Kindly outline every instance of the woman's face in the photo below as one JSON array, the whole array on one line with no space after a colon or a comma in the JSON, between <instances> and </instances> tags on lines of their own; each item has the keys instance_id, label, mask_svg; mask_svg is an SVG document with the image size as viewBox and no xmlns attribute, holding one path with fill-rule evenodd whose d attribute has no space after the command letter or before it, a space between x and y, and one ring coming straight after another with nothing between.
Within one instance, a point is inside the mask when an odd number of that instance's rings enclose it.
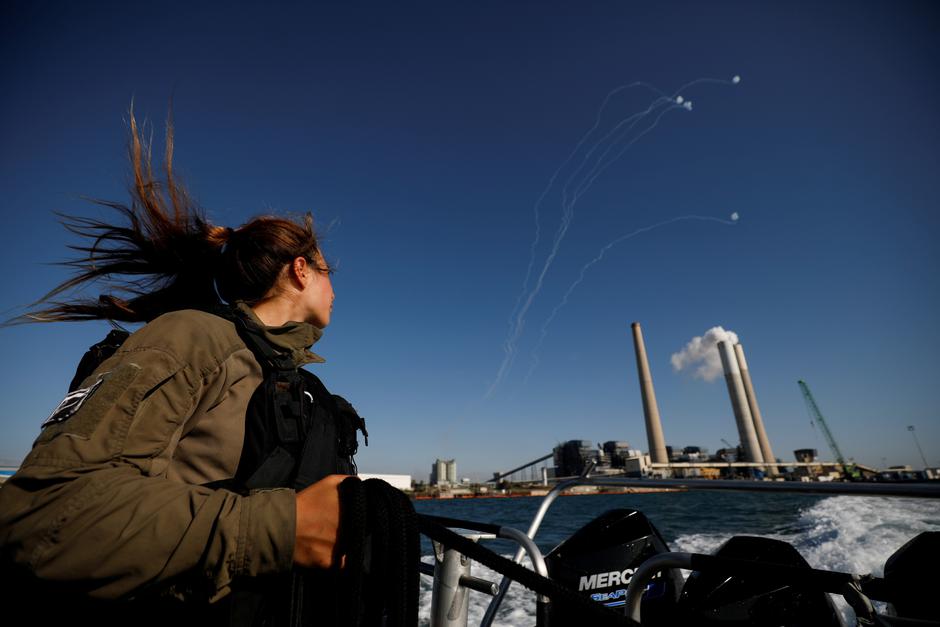
<instances>
[{"instance_id":1,"label":"woman's face","mask_svg":"<svg viewBox=\"0 0 940 627\"><path fill-rule=\"evenodd\" d=\"M316 259L307 264L305 271L305 284L301 294L301 302L305 321L322 329L329 325L333 303L335 297L326 263L318 252Z\"/></svg>"}]
</instances>

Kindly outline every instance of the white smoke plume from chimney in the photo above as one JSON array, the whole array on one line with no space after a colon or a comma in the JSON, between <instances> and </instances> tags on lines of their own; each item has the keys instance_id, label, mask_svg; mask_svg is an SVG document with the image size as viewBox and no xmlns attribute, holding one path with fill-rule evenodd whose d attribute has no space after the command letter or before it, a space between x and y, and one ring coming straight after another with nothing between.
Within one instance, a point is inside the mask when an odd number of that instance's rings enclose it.
<instances>
[{"instance_id":1,"label":"white smoke plume from chimney","mask_svg":"<svg viewBox=\"0 0 940 627\"><path fill-rule=\"evenodd\" d=\"M691 339L682 351L675 353L671 356L671 362L675 373L694 367L693 377L709 382L713 381L723 374L717 343L721 341L727 341L732 346L739 341L736 333L725 329L719 325L707 330L703 336L697 336Z\"/></svg>"}]
</instances>

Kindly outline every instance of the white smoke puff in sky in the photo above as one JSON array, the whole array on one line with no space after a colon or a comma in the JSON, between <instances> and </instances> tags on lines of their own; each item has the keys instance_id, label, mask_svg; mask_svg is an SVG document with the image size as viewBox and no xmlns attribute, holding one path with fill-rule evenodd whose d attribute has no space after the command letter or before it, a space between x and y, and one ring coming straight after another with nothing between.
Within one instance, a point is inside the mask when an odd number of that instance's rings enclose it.
<instances>
[{"instance_id":1,"label":"white smoke puff in sky","mask_svg":"<svg viewBox=\"0 0 940 627\"><path fill-rule=\"evenodd\" d=\"M717 343L721 341L727 341L733 344L738 343L738 335L732 331L727 331L720 326L716 326L706 331L703 336L697 336L690 340L682 351L675 353L671 356L671 362L675 373L695 366L693 377L708 381L714 381L723 372L719 354L717 348Z\"/></svg>"},{"instance_id":2,"label":"white smoke puff in sky","mask_svg":"<svg viewBox=\"0 0 940 627\"><path fill-rule=\"evenodd\" d=\"M734 212L730 215L730 219L733 221L737 221L739 218L740 217L738 212Z\"/></svg>"},{"instance_id":3,"label":"white smoke puff in sky","mask_svg":"<svg viewBox=\"0 0 940 627\"><path fill-rule=\"evenodd\" d=\"M735 75L732 79L732 83L737 84L741 82L741 78L739 75Z\"/></svg>"},{"instance_id":4,"label":"white smoke puff in sky","mask_svg":"<svg viewBox=\"0 0 940 627\"><path fill-rule=\"evenodd\" d=\"M678 104L682 104L684 101L684 99L681 95L676 97L675 102Z\"/></svg>"}]
</instances>

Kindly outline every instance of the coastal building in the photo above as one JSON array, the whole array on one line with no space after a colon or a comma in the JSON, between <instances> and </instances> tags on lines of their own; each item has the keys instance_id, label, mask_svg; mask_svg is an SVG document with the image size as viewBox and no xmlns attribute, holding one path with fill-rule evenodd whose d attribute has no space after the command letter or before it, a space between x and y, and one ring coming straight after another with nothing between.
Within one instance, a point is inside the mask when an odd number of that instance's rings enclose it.
<instances>
[{"instance_id":1,"label":"coastal building","mask_svg":"<svg viewBox=\"0 0 940 627\"><path fill-rule=\"evenodd\" d=\"M454 485L458 483L457 478L457 471L455 459L448 460L436 459L432 467L429 484L433 486L442 485Z\"/></svg>"},{"instance_id":2,"label":"coastal building","mask_svg":"<svg viewBox=\"0 0 940 627\"><path fill-rule=\"evenodd\" d=\"M650 466L651 460L650 455L642 455L625 459L623 468L625 476L637 478L649 476L650 472Z\"/></svg>"},{"instance_id":3,"label":"coastal building","mask_svg":"<svg viewBox=\"0 0 940 627\"><path fill-rule=\"evenodd\" d=\"M794 450L794 461L806 463L814 462L817 461L818 453L817 449L809 448L800 449Z\"/></svg>"},{"instance_id":4,"label":"coastal building","mask_svg":"<svg viewBox=\"0 0 940 627\"><path fill-rule=\"evenodd\" d=\"M562 477L579 475L590 461L598 462L598 451L590 440L570 440L562 444L557 445L553 450L553 454L556 477Z\"/></svg>"},{"instance_id":5,"label":"coastal building","mask_svg":"<svg viewBox=\"0 0 940 627\"><path fill-rule=\"evenodd\" d=\"M625 460L631 457L638 457L642 452L631 448L629 442L623 441L615 441L611 440L603 443L603 449L605 460L612 468L623 468Z\"/></svg>"},{"instance_id":6,"label":"coastal building","mask_svg":"<svg viewBox=\"0 0 940 627\"><path fill-rule=\"evenodd\" d=\"M446 461L437 458L432 465L429 480L429 485L434 486L439 484L442 479L446 481Z\"/></svg>"},{"instance_id":7,"label":"coastal building","mask_svg":"<svg viewBox=\"0 0 940 627\"><path fill-rule=\"evenodd\" d=\"M743 461L743 455L739 448L719 448L711 460L716 461L730 463L739 461Z\"/></svg>"}]
</instances>

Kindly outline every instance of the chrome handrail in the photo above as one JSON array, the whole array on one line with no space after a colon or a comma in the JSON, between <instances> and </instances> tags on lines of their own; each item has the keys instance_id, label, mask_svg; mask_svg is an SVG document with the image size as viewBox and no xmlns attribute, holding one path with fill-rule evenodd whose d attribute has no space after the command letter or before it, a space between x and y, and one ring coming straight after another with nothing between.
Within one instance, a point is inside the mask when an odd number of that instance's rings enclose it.
<instances>
[{"instance_id":1,"label":"chrome handrail","mask_svg":"<svg viewBox=\"0 0 940 627\"><path fill-rule=\"evenodd\" d=\"M550 506L564 490L581 484L588 479L595 466L595 462L591 461L586 465L584 470L580 476L556 484L543 499L532 521L526 534L529 539L533 540ZM490 627L495 617L497 611L512 581L504 575L499 585L499 591L490 602L481 622L481 627ZM523 555L523 550L521 547L516 553L513 559L514 563L520 563Z\"/></svg>"},{"instance_id":2,"label":"chrome handrail","mask_svg":"<svg viewBox=\"0 0 940 627\"><path fill-rule=\"evenodd\" d=\"M434 541L436 564L444 566L433 570L431 627L467 625L467 601L465 593L459 594L462 587L479 590L487 585L492 588L481 590L496 597L499 592L495 583L470 576L470 563L463 555L454 550L448 549ZM548 577L548 571L541 551L528 535L515 528L503 526L498 529L496 534L475 534L471 536L475 541L491 539L496 537L513 541L519 544L517 564L523 555L528 555L535 571L543 577ZM443 599L444 587L447 587L453 598ZM549 598L539 595L538 600L545 603L549 602ZM445 617L439 620L434 620L437 613ZM457 554L460 558L459 563L453 559ZM447 575L447 582L443 582L445 571ZM437 607L443 608L435 613ZM471 580L474 585L467 585Z\"/></svg>"}]
</instances>

